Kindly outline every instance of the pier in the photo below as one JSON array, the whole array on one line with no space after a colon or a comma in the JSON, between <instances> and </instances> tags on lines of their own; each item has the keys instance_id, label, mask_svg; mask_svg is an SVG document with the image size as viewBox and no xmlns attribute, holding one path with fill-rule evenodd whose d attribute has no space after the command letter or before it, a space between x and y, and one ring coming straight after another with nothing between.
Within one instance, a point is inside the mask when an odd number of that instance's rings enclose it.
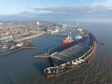
<instances>
[{"instance_id":1,"label":"pier","mask_svg":"<svg viewBox=\"0 0 112 84\"><path fill-rule=\"evenodd\" d=\"M39 33L31 36L24 37L17 40L19 41L24 41L33 39L38 37L42 35L43 35L43 33Z\"/></svg>"},{"instance_id":2,"label":"pier","mask_svg":"<svg viewBox=\"0 0 112 84\"><path fill-rule=\"evenodd\" d=\"M90 56L91 58L94 53L95 53L97 45L96 41L93 35L90 33L89 36L90 34L89 39L91 40L90 43L89 42L87 49L89 50L86 50L84 47L84 51L85 49L86 51L83 52L80 57L76 58L75 57L73 61L71 58L71 56L69 56L65 53L64 52L68 50L69 53L71 53L69 51L72 49L72 51L75 50L77 50L72 47L71 49L69 49L65 50L60 53L56 52L50 55L51 58L55 60L56 59L61 61L62 60L66 61L65 62L61 64L56 65L58 66L50 67L46 68L44 72L45 74L45 76L49 77L47 78L52 77L56 77L61 76L67 73L80 67L87 63L88 63ZM58 70L58 72L54 73L55 72L51 72L51 74L45 72L48 70L52 70L50 71L54 70ZM81 51L79 47L79 51L82 52L83 49L81 49ZM71 59L71 61L69 60L67 59ZM77 53L75 51L73 52ZM53 61L56 62L58 61Z\"/></svg>"}]
</instances>

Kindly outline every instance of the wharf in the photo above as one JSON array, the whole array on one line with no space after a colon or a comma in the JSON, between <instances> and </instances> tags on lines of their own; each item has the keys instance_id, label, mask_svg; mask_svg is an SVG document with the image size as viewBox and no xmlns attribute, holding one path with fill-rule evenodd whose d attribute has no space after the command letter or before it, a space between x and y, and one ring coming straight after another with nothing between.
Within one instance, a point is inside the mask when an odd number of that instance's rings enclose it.
<instances>
[{"instance_id":1,"label":"wharf","mask_svg":"<svg viewBox=\"0 0 112 84\"><path fill-rule=\"evenodd\" d=\"M21 48L17 48L6 52L0 53L0 56L3 56L11 54L20 50L25 49L36 49L38 47L19 47Z\"/></svg>"},{"instance_id":2,"label":"wharf","mask_svg":"<svg viewBox=\"0 0 112 84\"><path fill-rule=\"evenodd\" d=\"M83 55L80 57L86 57L82 59L86 60L86 62L84 62L78 65L74 66L68 66L68 68L64 70L63 69L62 67L63 72L62 73L49 75L45 74L48 78L57 77L64 75L74 70L76 70L82 66L84 66L86 63L89 57L90 58L93 54L94 53L95 53L97 45L95 40L94 42L90 49ZM64 64L66 64L65 62ZM60 65L59 67L61 67Z\"/></svg>"},{"instance_id":3,"label":"wharf","mask_svg":"<svg viewBox=\"0 0 112 84\"><path fill-rule=\"evenodd\" d=\"M39 55L35 55L34 58L39 58L44 59L49 58L49 55L41 54Z\"/></svg>"},{"instance_id":4,"label":"wharf","mask_svg":"<svg viewBox=\"0 0 112 84\"><path fill-rule=\"evenodd\" d=\"M24 37L20 39L16 39L19 41L24 41L33 39L38 37L42 35L43 35L43 33L39 33L31 36L25 37Z\"/></svg>"}]
</instances>

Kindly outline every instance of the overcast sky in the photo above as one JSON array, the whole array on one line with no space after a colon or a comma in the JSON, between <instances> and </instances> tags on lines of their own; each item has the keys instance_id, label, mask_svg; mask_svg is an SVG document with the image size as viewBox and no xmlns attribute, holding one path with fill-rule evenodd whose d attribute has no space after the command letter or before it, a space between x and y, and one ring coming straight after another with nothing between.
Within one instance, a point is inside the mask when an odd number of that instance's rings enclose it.
<instances>
[{"instance_id":1,"label":"overcast sky","mask_svg":"<svg viewBox=\"0 0 112 84\"><path fill-rule=\"evenodd\" d=\"M112 1L110 0L0 0L0 15L16 14L21 13L19 12L29 11L29 9L34 8L44 8L59 7L73 7L77 8L76 7L80 8L87 7L91 7L89 8L93 7L98 6L96 7L101 6L108 8L111 8L112 6L111 7ZM44 14L45 12L48 13L48 9L47 12L45 9L44 12L42 11ZM39 12L40 14L40 11Z\"/></svg>"}]
</instances>

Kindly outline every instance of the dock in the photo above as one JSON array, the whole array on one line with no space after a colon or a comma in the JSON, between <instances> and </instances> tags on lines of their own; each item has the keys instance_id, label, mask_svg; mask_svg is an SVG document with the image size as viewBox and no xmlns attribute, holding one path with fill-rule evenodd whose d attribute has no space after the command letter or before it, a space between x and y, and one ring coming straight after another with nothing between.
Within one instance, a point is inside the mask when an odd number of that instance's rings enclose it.
<instances>
[{"instance_id":1,"label":"dock","mask_svg":"<svg viewBox=\"0 0 112 84\"><path fill-rule=\"evenodd\" d=\"M39 55L35 55L34 58L46 59L49 58L49 55L41 54Z\"/></svg>"},{"instance_id":2,"label":"dock","mask_svg":"<svg viewBox=\"0 0 112 84\"><path fill-rule=\"evenodd\" d=\"M33 35L25 37L23 37L19 39L16 40L20 41L24 41L33 39L38 37L44 34L42 32L40 33Z\"/></svg>"},{"instance_id":3,"label":"dock","mask_svg":"<svg viewBox=\"0 0 112 84\"><path fill-rule=\"evenodd\" d=\"M90 40L85 40L90 43L86 44L88 45L83 45L86 43L84 42L86 41L82 42L81 46L82 45L81 47L80 44L75 44L79 46L78 48L76 47L71 47L61 52L55 52L49 56L52 58L53 60L53 58L61 61L62 60L66 61L62 63L57 65L57 66L52 67L52 66L45 69L44 72L45 76L47 76L49 78L53 77L57 77L65 74L73 70L78 68L79 67L80 67L86 63L88 63L89 58L92 57L96 50L97 46L97 45L96 41L94 37L91 33L88 35L91 35L87 38ZM72 60L70 54L73 54L69 52L71 51L74 51L75 53L80 52L82 53L75 54L75 56L78 55L80 56L78 57L79 56L75 57L77 58L73 57ZM54 73L53 70L58 70L58 72ZM50 70L51 71L50 74L46 72ZM53 62L57 62L59 61L55 61Z\"/></svg>"}]
</instances>

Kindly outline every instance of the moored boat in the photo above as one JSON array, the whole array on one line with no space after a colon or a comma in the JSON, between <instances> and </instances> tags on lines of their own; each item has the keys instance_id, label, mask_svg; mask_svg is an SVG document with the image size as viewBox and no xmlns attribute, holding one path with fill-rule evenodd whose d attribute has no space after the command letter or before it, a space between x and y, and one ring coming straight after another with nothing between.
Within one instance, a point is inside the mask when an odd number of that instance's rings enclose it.
<instances>
[{"instance_id":1,"label":"moored boat","mask_svg":"<svg viewBox=\"0 0 112 84\"><path fill-rule=\"evenodd\" d=\"M73 42L72 37L68 35L68 36L64 41L63 39L63 44L67 45L68 44L69 44Z\"/></svg>"}]
</instances>

